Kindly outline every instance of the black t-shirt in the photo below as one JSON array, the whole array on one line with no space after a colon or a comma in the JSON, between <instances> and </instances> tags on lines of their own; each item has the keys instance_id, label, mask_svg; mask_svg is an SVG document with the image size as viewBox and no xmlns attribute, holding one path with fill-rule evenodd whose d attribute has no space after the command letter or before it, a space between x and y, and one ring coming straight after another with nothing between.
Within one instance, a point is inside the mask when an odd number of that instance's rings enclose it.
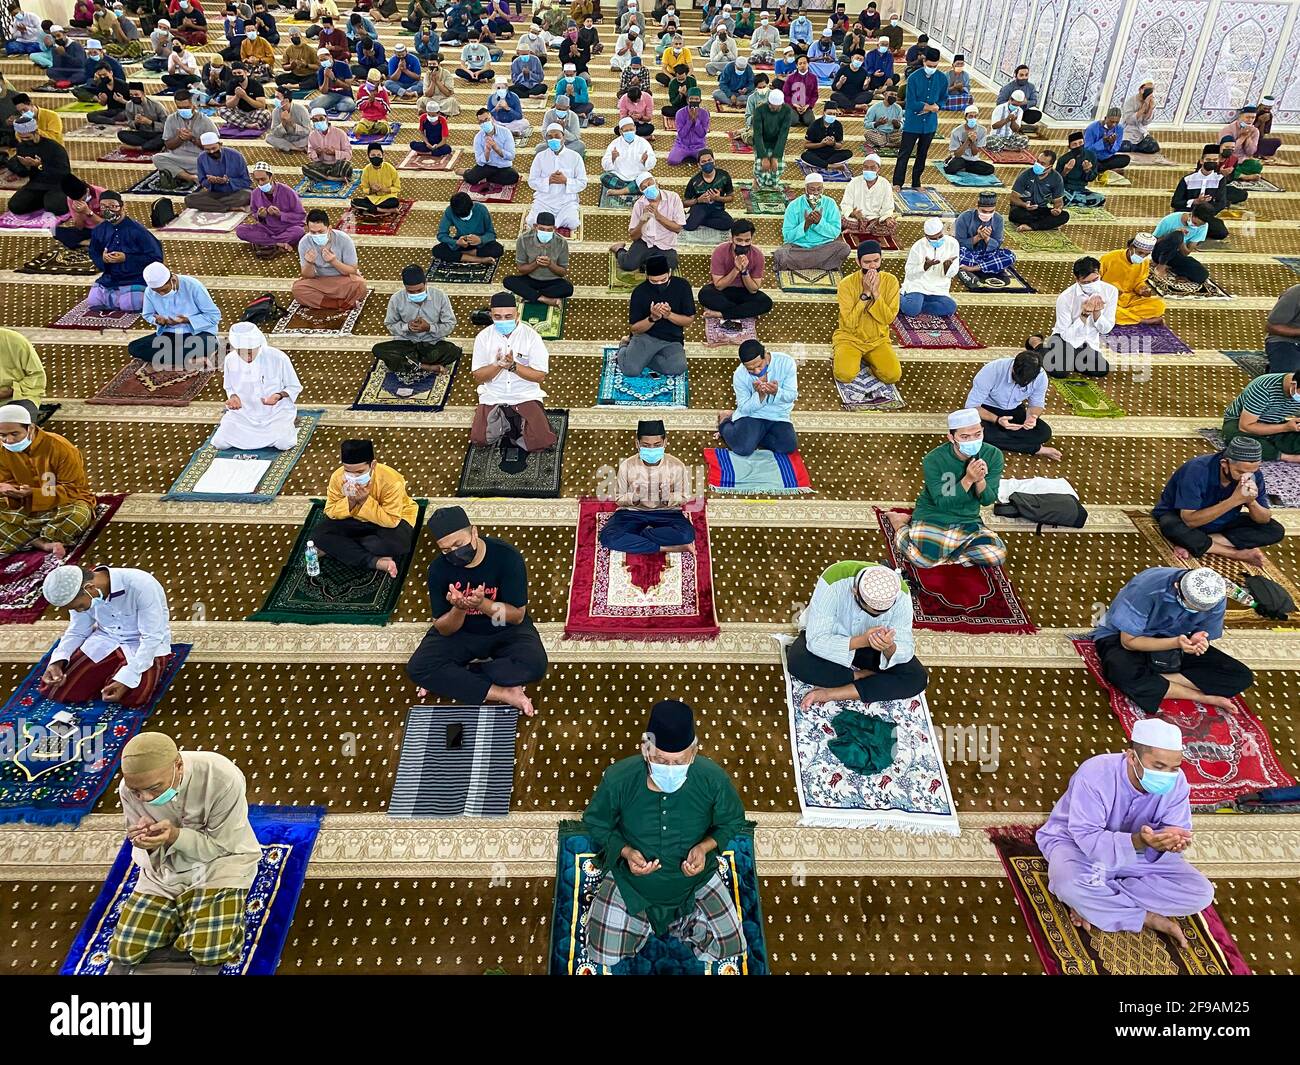
<instances>
[{"instance_id":1,"label":"black t-shirt","mask_svg":"<svg viewBox=\"0 0 1300 1065\"><path fill-rule=\"evenodd\" d=\"M250 99L264 99L264 87L262 83L249 77L244 86L245 92ZM237 110L248 112L256 110L252 105L241 99L237 101ZM237 80L232 78L229 93L233 93Z\"/></svg>"},{"instance_id":2,"label":"black t-shirt","mask_svg":"<svg viewBox=\"0 0 1300 1065\"><path fill-rule=\"evenodd\" d=\"M520 552L509 543L491 536L482 536L487 550L481 563L473 567L456 567L439 554L430 565L428 580L432 617L441 617L450 607L446 595L453 588L463 591L483 587L485 600L499 601L517 607L527 605L527 579L525 562ZM476 635L486 635L498 630L489 616L476 612L466 615L461 631Z\"/></svg>"},{"instance_id":3,"label":"black t-shirt","mask_svg":"<svg viewBox=\"0 0 1300 1065\"><path fill-rule=\"evenodd\" d=\"M674 313L693 316L696 311L692 286L689 281L679 276L672 276L666 285L654 286L648 280L641 283L633 290L630 302L629 321L635 323L649 317L651 303L667 302ZM663 341L682 343L684 339L684 329L665 317L653 323L647 334Z\"/></svg>"},{"instance_id":4,"label":"black t-shirt","mask_svg":"<svg viewBox=\"0 0 1300 1065\"><path fill-rule=\"evenodd\" d=\"M865 64L854 70L848 62L842 64L836 73L833 84L834 90L849 96L854 96L863 92L867 76ZM843 84L839 83L843 78Z\"/></svg>"},{"instance_id":5,"label":"black t-shirt","mask_svg":"<svg viewBox=\"0 0 1300 1065\"><path fill-rule=\"evenodd\" d=\"M844 142L844 132L843 127L839 120L833 118L829 119L820 116L809 126L805 141L820 146L820 141L829 136L833 137L836 142Z\"/></svg>"},{"instance_id":6,"label":"black t-shirt","mask_svg":"<svg viewBox=\"0 0 1300 1065\"><path fill-rule=\"evenodd\" d=\"M692 200L697 199L704 193L711 190L725 196L733 193L734 189L732 179L728 172L715 167L714 173L711 180L706 180L702 173L697 172L689 179L685 188L685 198Z\"/></svg>"}]
</instances>

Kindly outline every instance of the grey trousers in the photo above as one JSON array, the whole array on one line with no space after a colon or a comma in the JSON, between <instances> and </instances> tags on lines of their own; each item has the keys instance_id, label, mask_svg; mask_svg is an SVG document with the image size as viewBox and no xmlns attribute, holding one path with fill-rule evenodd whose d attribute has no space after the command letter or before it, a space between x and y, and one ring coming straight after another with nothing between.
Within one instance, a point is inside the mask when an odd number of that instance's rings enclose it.
<instances>
[{"instance_id":1,"label":"grey trousers","mask_svg":"<svg viewBox=\"0 0 1300 1065\"><path fill-rule=\"evenodd\" d=\"M648 245L638 237L628 247L615 254L620 269L631 272L640 270L646 259L656 254L663 254L668 261L670 267L674 269L678 266L678 254L675 249L663 250Z\"/></svg>"},{"instance_id":2,"label":"grey trousers","mask_svg":"<svg viewBox=\"0 0 1300 1065\"><path fill-rule=\"evenodd\" d=\"M619 366L626 377L638 377L647 370L666 375L678 375L686 372L687 360L684 345L679 342L662 340L646 334L634 334L626 345L618 351Z\"/></svg>"}]
</instances>

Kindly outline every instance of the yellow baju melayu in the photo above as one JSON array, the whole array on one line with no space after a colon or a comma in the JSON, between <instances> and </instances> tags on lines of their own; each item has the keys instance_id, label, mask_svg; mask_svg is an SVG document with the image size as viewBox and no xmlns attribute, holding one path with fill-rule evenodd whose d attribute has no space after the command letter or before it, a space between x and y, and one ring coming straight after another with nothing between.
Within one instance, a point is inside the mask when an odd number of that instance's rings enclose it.
<instances>
[{"instance_id":1,"label":"yellow baju melayu","mask_svg":"<svg viewBox=\"0 0 1300 1065\"><path fill-rule=\"evenodd\" d=\"M895 276L882 270L878 276L878 297L872 301L863 300L861 273L856 270L839 281L837 297L839 314L837 327L832 336L833 374L841 382L851 382L859 373L865 360L873 376L883 383L895 383L901 379L901 365L891 342L890 324L897 315L899 306L899 282Z\"/></svg>"},{"instance_id":2,"label":"yellow baju melayu","mask_svg":"<svg viewBox=\"0 0 1300 1065\"><path fill-rule=\"evenodd\" d=\"M1116 287L1119 293L1115 321L1116 325L1134 325L1145 321L1162 317L1165 312L1165 303L1159 296L1140 294L1139 290L1149 287L1148 282L1150 267L1150 257L1135 265L1130 261L1127 247L1103 254L1100 260L1100 279Z\"/></svg>"}]
</instances>

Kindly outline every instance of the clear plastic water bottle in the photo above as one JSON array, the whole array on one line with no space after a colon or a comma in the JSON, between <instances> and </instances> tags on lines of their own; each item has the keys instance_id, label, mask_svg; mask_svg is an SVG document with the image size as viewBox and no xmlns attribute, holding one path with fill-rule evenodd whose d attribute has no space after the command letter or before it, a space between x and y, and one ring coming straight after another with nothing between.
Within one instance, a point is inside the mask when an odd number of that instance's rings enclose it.
<instances>
[{"instance_id":1,"label":"clear plastic water bottle","mask_svg":"<svg viewBox=\"0 0 1300 1065\"><path fill-rule=\"evenodd\" d=\"M305 550L304 555L306 571L309 578L315 578L320 576L320 567L318 551L313 541L308 541Z\"/></svg>"},{"instance_id":2,"label":"clear plastic water bottle","mask_svg":"<svg viewBox=\"0 0 1300 1065\"><path fill-rule=\"evenodd\" d=\"M1257 601L1253 595L1245 588L1231 581L1227 581L1227 591L1229 596L1250 609L1254 609L1257 605Z\"/></svg>"}]
</instances>

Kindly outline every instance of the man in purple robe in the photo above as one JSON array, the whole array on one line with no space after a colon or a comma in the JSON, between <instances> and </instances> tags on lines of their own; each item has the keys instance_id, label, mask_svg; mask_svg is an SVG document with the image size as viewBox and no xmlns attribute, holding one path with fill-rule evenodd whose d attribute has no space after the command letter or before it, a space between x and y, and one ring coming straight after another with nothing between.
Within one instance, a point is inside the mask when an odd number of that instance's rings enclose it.
<instances>
[{"instance_id":1,"label":"man in purple robe","mask_svg":"<svg viewBox=\"0 0 1300 1065\"><path fill-rule=\"evenodd\" d=\"M696 87L688 91L686 105L678 110L674 119L676 131L675 141L666 159L670 165L680 165L684 163L695 163L700 151L704 149L710 122L709 112L701 105L701 93Z\"/></svg>"},{"instance_id":2,"label":"man in purple robe","mask_svg":"<svg viewBox=\"0 0 1300 1065\"><path fill-rule=\"evenodd\" d=\"M305 232L305 209L296 191L289 186L274 180L270 164L259 160L251 169L253 183L249 213L252 220L238 226L235 231L238 238L253 245L253 254L258 257L272 256L276 250L295 251Z\"/></svg>"},{"instance_id":3,"label":"man in purple robe","mask_svg":"<svg viewBox=\"0 0 1300 1065\"><path fill-rule=\"evenodd\" d=\"M1146 927L1166 934L1185 947L1186 941L1174 918L1198 913L1211 904L1215 893L1211 882L1181 856L1192 839L1189 784L1181 771L1183 738L1179 726L1154 716L1135 722L1129 751L1093 756L1078 768L1036 839L1049 867L1049 890L1070 908L1075 925L1088 930L1141 932Z\"/></svg>"}]
</instances>

